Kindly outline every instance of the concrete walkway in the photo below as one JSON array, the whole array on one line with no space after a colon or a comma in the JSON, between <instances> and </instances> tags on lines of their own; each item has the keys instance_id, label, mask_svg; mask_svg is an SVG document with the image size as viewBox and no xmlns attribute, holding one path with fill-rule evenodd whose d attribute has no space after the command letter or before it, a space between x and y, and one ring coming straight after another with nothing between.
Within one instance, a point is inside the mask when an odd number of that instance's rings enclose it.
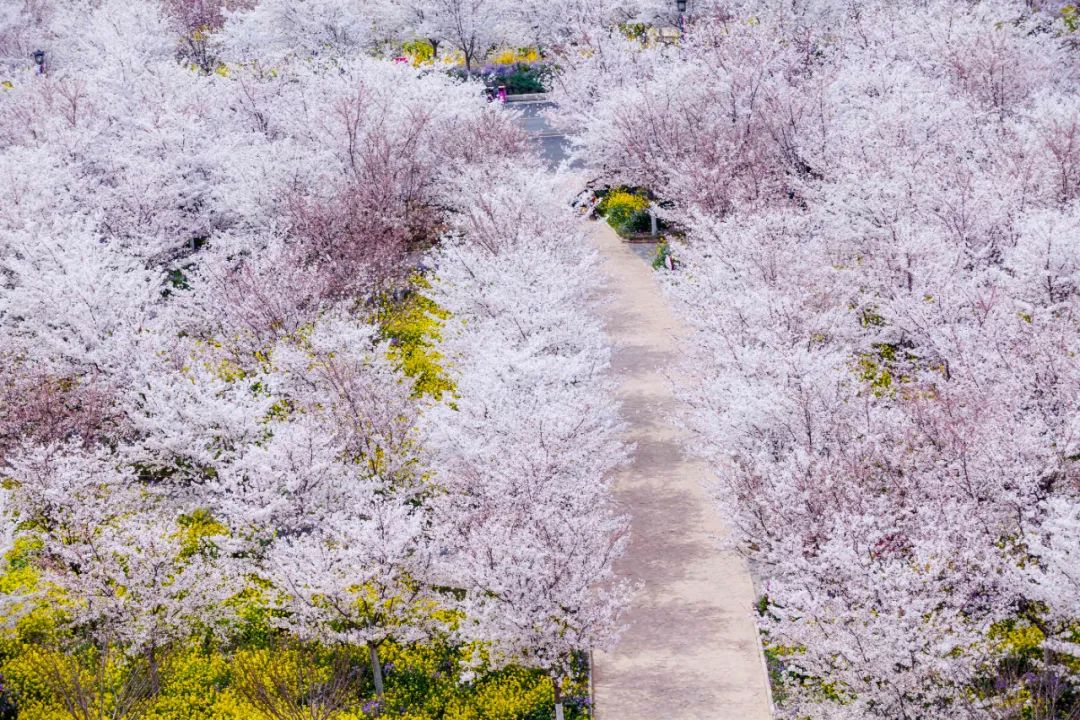
<instances>
[{"instance_id":1,"label":"concrete walkway","mask_svg":"<svg viewBox=\"0 0 1080 720\"><path fill-rule=\"evenodd\" d=\"M726 532L701 484L709 472L702 464L688 460L682 450L683 437L670 418L678 407L666 372L678 359L678 338L682 332L648 266L603 222L593 222L589 228L590 237L602 255L611 301L604 309L607 330L614 347L613 367L628 428L627 440L636 444L636 456L615 482L616 498L631 517L631 544L616 568L618 574L644 584L625 618L628 627L614 653L596 654L594 672L596 716L599 720L763 720L770 717L767 682L752 617L754 594L746 565L739 556L720 552L714 539Z\"/></svg>"}]
</instances>

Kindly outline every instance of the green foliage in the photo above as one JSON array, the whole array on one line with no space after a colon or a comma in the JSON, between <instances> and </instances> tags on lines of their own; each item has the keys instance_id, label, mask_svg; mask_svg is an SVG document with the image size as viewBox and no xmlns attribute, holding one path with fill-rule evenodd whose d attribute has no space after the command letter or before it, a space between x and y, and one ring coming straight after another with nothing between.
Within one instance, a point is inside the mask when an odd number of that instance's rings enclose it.
<instances>
[{"instance_id":1,"label":"green foliage","mask_svg":"<svg viewBox=\"0 0 1080 720\"><path fill-rule=\"evenodd\" d=\"M911 370L918 365L919 357L896 344L888 343L873 343L871 352L857 353L854 362L856 377L868 386L870 392L876 397L895 397L899 386L912 382ZM873 305L859 308L852 306L860 326L868 329L888 326L887 321ZM931 302L933 298L927 298L927 302Z\"/></svg>"},{"instance_id":2,"label":"green foliage","mask_svg":"<svg viewBox=\"0 0 1080 720\"><path fill-rule=\"evenodd\" d=\"M672 256L672 262L674 262L673 254L668 243L665 241L659 244L656 249L656 253L651 265L654 270L661 270L667 267L668 258Z\"/></svg>"},{"instance_id":3,"label":"green foliage","mask_svg":"<svg viewBox=\"0 0 1080 720\"><path fill-rule=\"evenodd\" d=\"M809 690L823 700L843 705L851 702L853 698L850 692L843 686L826 678L814 676L797 670L797 657L806 651L804 647L795 647L774 643L768 643L767 636L763 639L765 656L774 702L781 706L789 694L789 688L798 687L804 691Z\"/></svg>"},{"instance_id":4,"label":"green foliage","mask_svg":"<svg viewBox=\"0 0 1080 720\"><path fill-rule=\"evenodd\" d=\"M188 278L183 269L177 268L173 268L168 271L166 278L172 289L185 290L190 288ZM169 295L169 288L165 288L164 295Z\"/></svg>"},{"instance_id":5,"label":"green foliage","mask_svg":"<svg viewBox=\"0 0 1080 720\"><path fill-rule=\"evenodd\" d=\"M879 314L874 306L867 306L859 309L858 314L860 325L865 328L874 327L882 327L887 324L886 320Z\"/></svg>"},{"instance_id":6,"label":"green foliage","mask_svg":"<svg viewBox=\"0 0 1080 720\"><path fill-rule=\"evenodd\" d=\"M628 40L635 40L642 43L647 42L650 25L639 22L628 22L619 25L619 29Z\"/></svg>"},{"instance_id":7,"label":"green foliage","mask_svg":"<svg viewBox=\"0 0 1080 720\"><path fill-rule=\"evenodd\" d=\"M1068 33L1075 33L1080 26L1080 11L1075 4L1069 4L1061 8L1060 13L1063 24Z\"/></svg>"},{"instance_id":8,"label":"green foliage","mask_svg":"<svg viewBox=\"0 0 1080 720\"><path fill-rule=\"evenodd\" d=\"M527 61L517 60L508 62L493 62L480 69L479 74L484 80L487 86L493 88L501 86L505 87L509 95L545 92L554 70L553 65L540 61ZM460 77L466 77L465 69L458 69L454 74ZM511 51L512 57L517 51Z\"/></svg>"},{"instance_id":9,"label":"green foliage","mask_svg":"<svg viewBox=\"0 0 1080 720\"><path fill-rule=\"evenodd\" d=\"M506 85L508 93L513 94L542 93L546 91L546 83L547 67L539 64L515 63L509 73L499 77L499 84Z\"/></svg>"},{"instance_id":10,"label":"green foliage","mask_svg":"<svg viewBox=\"0 0 1080 720\"><path fill-rule=\"evenodd\" d=\"M625 188L615 188L606 193L597 207L597 212L606 218L609 224L620 234L630 234L650 230L650 217L648 212L651 202L644 192L630 190Z\"/></svg>"},{"instance_id":11,"label":"green foliage","mask_svg":"<svg viewBox=\"0 0 1080 720\"><path fill-rule=\"evenodd\" d=\"M879 397L890 395L895 392L894 385L893 359L895 361L895 346L884 344L874 344L874 352L859 354L856 361L858 378L868 384L872 393ZM902 381L902 377L896 379Z\"/></svg>"}]
</instances>

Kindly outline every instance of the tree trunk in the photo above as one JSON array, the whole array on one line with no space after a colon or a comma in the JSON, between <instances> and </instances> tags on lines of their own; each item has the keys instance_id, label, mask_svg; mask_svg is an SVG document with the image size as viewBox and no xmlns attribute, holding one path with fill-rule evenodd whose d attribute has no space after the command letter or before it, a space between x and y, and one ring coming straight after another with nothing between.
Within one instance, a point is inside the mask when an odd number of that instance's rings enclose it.
<instances>
[{"instance_id":1,"label":"tree trunk","mask_svg":"<svg viewBox=\"0 0 1080 720\"><path fill-rule=\"evenodd\" d=\"M382 669L376 644L370 642L368 645L370 660L372 668L375 687L378 700L381 704L384 699L384 687Z\"/></svg>"},{"instance_id":2,"label":"tree trunk","mask_svg":"<svg viewBox=\"0 0 1080 720\"><path fill-rule=\"evenodd\" d=\"M431 46L433 51L432 60L433 62L437 62L438 58L438 49L440 41L438 39L430 38L429 37L428 41Z\"/></svg>"},{"instance_id":3,"label":"tree trunk","mask_svg":"<svg viewBox=\"0 0 1080 720\"><path fill-rule=\"evenodd\" d=\"M556 720L564 720L564 711L562 699L560 680L554 677L552 678L554 691L555 715Z\"/></svg>"},{"instance_id":4,"label":"tree trunk","mask_svg":"<svg viewBox=\"0 0 1080 720\"><path fill-rule=\"evenodd\" d=\"M151 693L156 694L160 691L160 677L156 646L152 643L146 652L148 680L149 688Z\"/></svg>"}]
</instances>

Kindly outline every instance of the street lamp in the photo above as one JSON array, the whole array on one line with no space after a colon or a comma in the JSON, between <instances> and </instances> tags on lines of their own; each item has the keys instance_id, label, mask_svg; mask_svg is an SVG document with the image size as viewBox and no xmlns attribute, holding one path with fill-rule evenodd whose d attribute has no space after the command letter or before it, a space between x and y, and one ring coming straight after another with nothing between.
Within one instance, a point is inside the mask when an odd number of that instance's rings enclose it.
<instances>
[{"instance_id":1,"label":"street lamp","mask_svg":"<svg viewBox=\"0 0 1080 720\"><path fill-rule=\"evenodd\" d=\"M687 7L687 0L676 0L676 4L679 16L679 27L680 33L684 31L684 17Z\"/></svg>"},{"instance_id":2,"label":"street lamp","mask_svg":"<svg viewBox=\"0 0 1080 720\"><path fill-rule=\"evenodd\" d=\"M34 52L32 57L37 66L38 70L38 74L44 74L45 58L45 51L39 49Z\"/></svg>"}]
</instances>

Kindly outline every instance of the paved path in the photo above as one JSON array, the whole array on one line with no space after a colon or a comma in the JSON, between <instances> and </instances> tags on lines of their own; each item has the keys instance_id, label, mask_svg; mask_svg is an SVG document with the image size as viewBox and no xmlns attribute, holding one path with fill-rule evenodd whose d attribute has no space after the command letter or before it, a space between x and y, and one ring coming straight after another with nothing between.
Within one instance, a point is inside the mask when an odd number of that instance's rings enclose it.
<instances>
[{"instance_id":1,"label":"paved path","mask_svg":"<svg viewBox=\"0 0 1080 720\"><path fill-rule=\"evenodd\" d=\"M770 717L767 684L752 617L753 589L745 563L737 556L720 552L714 539L725 531L701 485L707 468L684 457L681 447L682 437L670 419L677 406L665 370L678 359L677 336L683 332L668 307L651 270L604 222L590 224L590 237L601 252L612 301L605 309L606 326L614 347L613 368L618 381L629 440L637 445L633 463L616 479L616 497L631 518L631 544L616 568L619 574L644 584L625 619L629 625L614 653L596 655L594 671L597 720L762 720Z\"/></svg>"}]
</instances>

